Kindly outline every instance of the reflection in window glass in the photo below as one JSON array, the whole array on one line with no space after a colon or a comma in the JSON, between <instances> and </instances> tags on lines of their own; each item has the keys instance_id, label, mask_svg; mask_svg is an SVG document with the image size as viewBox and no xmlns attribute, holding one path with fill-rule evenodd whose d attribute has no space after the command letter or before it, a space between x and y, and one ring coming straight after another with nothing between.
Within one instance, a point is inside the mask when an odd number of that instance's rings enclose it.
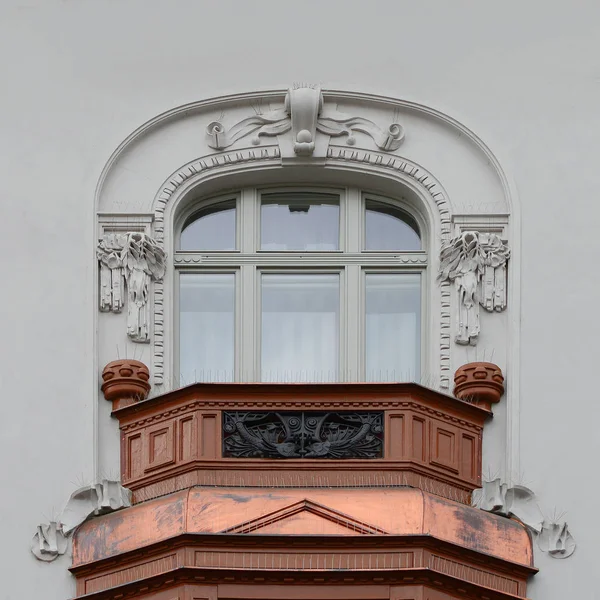
<instances>
[{"instance_id":1,"label":"reflection in window glass","mask_svg":"<svg viewBox=\"0 0 600 600\"><path fill-rule=\"evenodd\" d=\"M418 226L414 219L407 213L391 205L371 200L366 200L366 240L365 249L381 251L412 251L421 249L421 243Z\"/></svg>"},{"instance_id":2,"label":"reflection in window glass","mask_svg":"<svg viewBox=\"0 0 600 600\"><path fill-rule=\"evenodd\" d=\"M186 251L203 251L207 250L220 251L236 250L236 201L232 200L209 206L194 214L185 225L181 233L180 242L180 249Z\"/></svg>"},{"instance_id":3,"label":"reflection in window glass","mask_svg":"<svg viewBox=\"0 0 600 600\"><path fill-rule=\"evenodd\" d=\"M311 251L330 251L339 249L339 197L334 195L305 193L290 193L286 194L268 194L262 196L261 213L261 250L280 251L300 250Z\"/></svg>"},{"instance_id":4,"label":"reflection in window glass","mask_svg":"<svg viewBox=\"0 0 600 600\"><path fill-rule=\"evenodd\" d=\"M228 382L234 380L234 329L235 307L235 274L186 274L180 274L180 360L181 386L198 381Z\"/></svg>"},{"instance_id":5,"label":"reflection in window glass","mask_svg":"<svg viewBox=\"0 0 600 600\"><path fill-rule=\"evenodd\" d=\"M366 380L387 382L394 381L413 381L420 376L420 330L421 282L419 274L366 274Z\"/></svg>"},{"instance_id":6,"label":"reflection in window glass","mask_svg":"<svg viewBox=\"0 0 600 600\"><path fill-rule=\"evenodd\" d=\"M261 373L262 381L300 382L305 381L338 381L339 313L339 276L335 274L262 274L262 306Z\"/></svg>"}]
</instances>

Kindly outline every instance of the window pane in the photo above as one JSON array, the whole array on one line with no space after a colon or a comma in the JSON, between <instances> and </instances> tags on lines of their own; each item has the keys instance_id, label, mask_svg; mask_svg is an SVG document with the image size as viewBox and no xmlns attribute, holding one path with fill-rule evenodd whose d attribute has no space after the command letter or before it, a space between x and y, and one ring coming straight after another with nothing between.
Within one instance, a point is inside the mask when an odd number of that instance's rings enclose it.
<instances>
[{"instance_id":1,"label":"window pane","mask_svg":"<svg viewBox=\"0 0 600 600\"><path fill-rule=\"evenodd\" d=\"M180 274L180 364L181 384L185 385L198 381L234 381L234 326L235 304L235 274Z\"/></svg>"},{"instance_id":2,"label":"window pane","mask_svg":"<svg viewBox=\"0 0 600 600\"><path fill-rule=\"evenodd\" d=\"M391 205L371 200L366 200L366 250L393 251L403 250L408 251L421 250L421 242L417 223L409 214Z\"/></svg>"},{"instance_id":3,"label":"window pane","mask_svg":"<svg viewBox=\"0 0 600 600\"><path fill-rule=\"evenodd\" d=\"M366 381L414 381L420 376L420 331L421 283L419 274L366 274Z\"/></svg>"},{"instance_id":4,"label":"window pane","mask_svg":"<svg viewBox=\"0 0 600 600\"><path fill-rule=\"evenodd\" d=\"M310 251L328 251L337 250L339 246L339 197L334 195L302 193L291 193L287 194L270 194L262 196L261 217L261 249L273 251L305 250Z\"/></svg>"},{"instance_id":5,"label":"window pane","mask_svg":"<svg viewBox=\"0 0 600 600\"><path fill-rule=\"evenodd\" d=\"M232 200L209 206L194 214L185 224L180 236L180 249L186 251L194 251L211 250L224 251L236 249L236 201Z\"/></svg>"},{"instance_id":6,"label":"window pane","mask_svg":"<svg viewBox=\"0 0 600 600\"><path fill-rule=\"evenodd\" d=\"M332 274L314 274L272 275L262 275L262 349L261 376L263 381L285 381L290 382L313 381L338 381L339 311L339 276Z\"/></svg>"}]
</instances>

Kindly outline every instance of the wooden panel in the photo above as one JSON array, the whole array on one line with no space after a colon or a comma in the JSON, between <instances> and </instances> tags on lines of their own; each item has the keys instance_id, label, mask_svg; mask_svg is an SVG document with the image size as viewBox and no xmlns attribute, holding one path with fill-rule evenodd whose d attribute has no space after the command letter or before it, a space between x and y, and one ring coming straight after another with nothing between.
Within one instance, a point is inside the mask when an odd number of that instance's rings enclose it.
<instances>
[{"instance_id":1,"label":"wooden panel","mask_svg":"<svg viewBox=\"0 0 600 600\"><path fill-rule=\"evenodd\" d=\"M411 442L412 458L416 459L423 462L427 462L427 423L425 419L413 416L411 420Z\"/></svg>"},{"instance_id":2,"label":"wooden panel","mask_svg":"<svg viewBox=\"0 0 600 600\"><path fill-rule=\"evenodd\" d=\"M477 463L477 441L475 437L464 433L461 436L460 461L460 476L476 482L478 474Z\"/></svg>"},{"instance_id":3,"label":"wooden panel","mask_svg":"<svg viewBox=\"0 0 600 600\"><path fill-rule=\"evenodd\" d=\"M390 600L423 600L423 587L420 585L404 585L400 586L390 586Z\"/></svg>"},{"instance_id":4,"label":"wooden panel","mask_svg":"<svg viewBox=\"0 0 600 600\"><path fill-rule=\"evenodd\" d=\"M458 440L459 432L457 428L447 424L434 421L431 424L431 464L438 466L455 473L459 473L458 454Z\"/></svg>"},{"instance_id":5,"label":"wooden panel","mask_svg":"<svg viewBox=\"0 0 600 600\"><path fill-rule=\"evenodd\" d=\"M175 462L175 444L176 440L175 431L175 421L165 423L156 425L147 429L145 443L145 460L146 458L145 472L164 467Z\"/></svg>"},{"instance_id":6,"label":"wooden panel","mask_svg":"<svg viewBox=\"0 0 600 600\"><path fill-rule=\"evenodd\" d=\"M93 576L86 579L85 586L85 593L88 594L123 585L145 577L150 577L173 570L176 566L176 555L172 554L167 556L147 561L143 564L127 567L97 576Z\"/></svg>"},{"instance_id":7,"label":"wooden panel","mask_svg":"<svg viewBox=\"0 0 600 600\"><path fill-rule=\"evenodd\" d=\"M318 600L322 599L345 600L389 600L389 585L337 585L333 586L305 585L280 585L228 584L218 584L218 597L231 599L268 600Z\"/></svg>"},{"instance_id":8,"label":"wooden panel","mask_svg":"<svg viewBox=\"0 0 600 600\"><path fill-rule=\"evenodd\" d=\"M143 474L143 458L142 437L140 433L137 433L126 437L125 445L126 449L126 472L124 475L124 479L131 479L139 476Z\"/></svg>"},{"instance_id":9,"label":"wooden panel","mask_svg":"<svg viewBox=\"0 0 600 600\"><path fill-rule=\"evenodd\" d=\"M215 458L221 455L220 449L217 448L218 443L217 430L217 415L204 414L202 418L201 445L201 456L204 458Z\"/></svg>"},{"instance_id":10,"label":"wooden panel","mask_svg":"<svg viewBox=\"0 0 600 600\"><path fill-rule=\"evenodd\" d=\"M196 436L195 416L193 415L183 418L178 421L178 461L187 461L196 458L196 449L197 445Z\"/></svg>"},{"instance_id":11,"label":"wooden panel","mask_svg":"<svg viewBox=\"0 0 600 600\"><path fill-rule=\"evenodd\" d=\"M218 589L216 585L206 585L199 584L195 585L185 585L185 591L184 600L217 600Z\"/></svg>"},{"instance_id":12,"label":"wooden panel","mask_svg":"<svg viewBox=\"0 0 600 600\"><path fill-rule=\"evenodd\" d=\"M385 458L392 459L400 459L404 458L405 452L405 433L404 429L405 425L405 415L401 413L398 414L392 413L389 414L387 427L385 432L386 450Z\"/></svg>"}]
</instances>

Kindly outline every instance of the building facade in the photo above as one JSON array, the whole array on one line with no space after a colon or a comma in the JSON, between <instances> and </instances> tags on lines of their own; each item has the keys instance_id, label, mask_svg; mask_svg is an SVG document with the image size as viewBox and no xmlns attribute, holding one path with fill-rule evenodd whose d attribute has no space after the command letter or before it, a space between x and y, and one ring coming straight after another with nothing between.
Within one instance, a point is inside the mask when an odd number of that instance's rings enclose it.
<instances>
[{"instance_id":1,"label":"building facade","mask_svg":"<svg viewBox=\"0 0 600 600\"><path fill-rule=\"evenodd\" d=\"M593 598L594 483L583 476L595 453L593 383L595 218L598 77L595 3L482 5L477 3L231 2L12 2L0 7L6 90L1 102L6 226L5 331L2 378L5 406L2 433L7 538L5 563L13 566L0 597L295 598Z\"/></svg>"}]
</instances>

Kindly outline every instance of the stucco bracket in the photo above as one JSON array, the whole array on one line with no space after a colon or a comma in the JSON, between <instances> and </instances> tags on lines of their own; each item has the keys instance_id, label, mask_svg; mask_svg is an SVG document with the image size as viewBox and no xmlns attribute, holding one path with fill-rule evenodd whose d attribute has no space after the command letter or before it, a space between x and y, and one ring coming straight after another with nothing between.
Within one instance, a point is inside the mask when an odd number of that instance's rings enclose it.
<instances>
[{"instance_id":1,"label":"stucco bracket","mask_svg":"<svg viewBox=\"0 0 600 600\"><path fill-rule=\"evenodd\" d=\"M474 490L472 504L477 508L510 518L514 517L523 523L537 539L537 545L543 552L547 552L552 558L566 558L572 555L576 547L576 543L565 522L557 522L545 519L539 506L535 493L530 489L524 486L515 486L510 488L498 478L491 481L484 481L482 489Z\"/></svg>"},{"instance_id":2,"label":"stucco bracket","mask_svg":"<svg viewBox=\"0 0 600 600\"><path fill-rule=\"evenodd\" d=\"M76 528L89 518L126 508L131 506L131 491L124 487L117 481L102 479L76 490L70 497L63 511L58 519L47 524L39 524L31 544L31 552L40 560L47 562L53 561L61 555L65 553L68 547L68 540Z\"/></svg>"}]
</instances>

